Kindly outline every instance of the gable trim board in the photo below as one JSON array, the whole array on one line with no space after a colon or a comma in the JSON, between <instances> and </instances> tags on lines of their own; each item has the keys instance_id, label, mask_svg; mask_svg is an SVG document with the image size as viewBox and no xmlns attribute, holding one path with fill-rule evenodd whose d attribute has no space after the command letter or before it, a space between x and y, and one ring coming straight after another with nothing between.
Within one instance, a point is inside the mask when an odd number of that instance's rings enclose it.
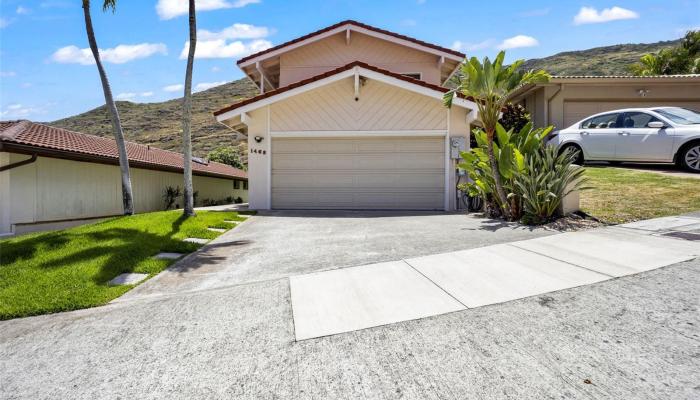
<instances>
[{"instance_id":1,"label":"gable trim board","mask_svg":"<svg viewBox=\"0 0 700 400\"><path fill-rule=\"evenodd\" d=\"M250 207L256 209L383 209L451 210L455 208L454 160L449 159L450 136L468 136L469 125L476 115L476 104L462 97L456 98L452 109L444 108L441 97L448 89L392 73L356 61L335 71L317 76L227 107L215 113L218 122L247 121L249 149ZM367 78L356 102L356 77Z\"/></svg>"}]
</instances>

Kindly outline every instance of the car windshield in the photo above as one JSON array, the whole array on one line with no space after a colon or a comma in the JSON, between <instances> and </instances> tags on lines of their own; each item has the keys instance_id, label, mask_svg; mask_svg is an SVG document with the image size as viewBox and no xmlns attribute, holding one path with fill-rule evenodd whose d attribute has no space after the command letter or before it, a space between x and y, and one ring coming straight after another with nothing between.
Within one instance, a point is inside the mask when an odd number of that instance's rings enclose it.
<instances>
[{"instance_id":1,"label":"car windshield","mask_svg":"<svg viewBox=\"0 0 700 400\"><path fill-rule=\"evenodd\" d=\"M675 123L679 124L686 125L700 124L700 113L692 110L678 107L671 107L667 108L664 108L652 110L669 119Z\"/></svg>"}]
</instances>

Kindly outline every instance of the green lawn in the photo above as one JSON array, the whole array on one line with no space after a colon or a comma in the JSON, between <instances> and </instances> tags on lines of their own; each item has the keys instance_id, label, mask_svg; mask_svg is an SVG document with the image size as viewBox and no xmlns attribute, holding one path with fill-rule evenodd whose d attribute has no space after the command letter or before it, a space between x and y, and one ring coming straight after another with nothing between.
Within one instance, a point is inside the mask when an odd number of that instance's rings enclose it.
<instances>
[{"instance_id":1,"label":"green lawn","mask_svg":"<svg viewBox=\"0 0 700 400\"><path fill-rule=\"evenodd\" d=\"M691 178L683 178L618 168L598 167L586 167L586 174L593 189L581 192L581 208L587 213L607 223L623 223L632 221L680 214L700 210L700 180Z\"/></svg>"},{"instance_id":2,"label":"green lawn","mask_svg":"<svg viewBox=\"0 0 700 400\"><path fill-rule=\"evenodd\" d=\"M221 234L205 229L211 227L231 229L233 225L222 222L226 220L244 220L234 212L199 211L196 217L184 218L181 211L164 211L110 219L102 222L59 231L26 235L0 241L0 320L26 316L78 309L102 305L130 290L134 286L108 286L107 282L119 274L126 272L146 273L152 276L171 264L173 260L156 260L151 257L161 251L187 253L197 250L200 245L181 241L186 237L215 238Z\"/></svg>"}]
</instances>

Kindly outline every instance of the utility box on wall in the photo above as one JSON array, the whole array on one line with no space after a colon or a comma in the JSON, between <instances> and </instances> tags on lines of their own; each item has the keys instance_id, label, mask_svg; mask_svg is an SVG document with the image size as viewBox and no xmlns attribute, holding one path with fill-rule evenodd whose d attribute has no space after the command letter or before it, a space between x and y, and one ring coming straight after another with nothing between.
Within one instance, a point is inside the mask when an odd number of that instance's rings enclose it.
<instances>
[{"instance_id":1,"label":"utility box on wall","mask_svg":"<svg viewBox=\"0 0 700 400\"><path fill-rule=\"evenodd\" d=\"M450 157L453 159L460 159L460 153L466 150L466 137L454 137L450 139Z\"/></svg>"}]
</instances>

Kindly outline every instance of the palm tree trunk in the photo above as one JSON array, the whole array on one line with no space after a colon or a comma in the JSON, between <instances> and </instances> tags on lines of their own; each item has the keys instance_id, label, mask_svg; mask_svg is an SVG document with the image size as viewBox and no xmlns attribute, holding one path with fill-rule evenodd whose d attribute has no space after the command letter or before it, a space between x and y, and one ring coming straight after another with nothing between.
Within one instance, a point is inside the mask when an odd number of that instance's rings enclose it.
<instances>
[{"instance_id":1,"label":"palm tree trunk","mask_svg":"<svg viewBox=\"0 0 700 400\"><path fill-rule=\"evenodd\" d=\"M194 216L192 173L191 119L191 96L192 74L196 42L196 29L195 0L189 0L189 37L190 41L189 48L186 71L183 105L182 127L183 131L184 177L184 215L189 216Z\"/></svg>"},{"instance_id":2,"label":"palm tree trunk","mask_svg":"<svg viewBox=\"0 0 700 400\"><path fill-rule=\"evenodd\" d=\"M124 215L134 215L133 197L130 176L128 157L125 145L124 137L119 115L112 94L111 88L106 73L102 64L91 20L89 0L83 0L84 18L89 44L97 66L102 85L106 106L109 112L112 124L113 132L118 152L121 173L122 189L123 211Z\"/></svg>"},{"instance_id":3,"label":"palm tree trunk","mask_svg":"<svg viewBox=\"0 0 700 400\"><path fill-rule=\"evenodd\" d=\"M508 199L502 184L500 173L498 169L498 165L495 159L493 144L493 133L487 133L487 152L497 194L500 203L499 205L504 218L507 220L511 220L512 214L509 205Z\"/></svg>"}]
</instances>

